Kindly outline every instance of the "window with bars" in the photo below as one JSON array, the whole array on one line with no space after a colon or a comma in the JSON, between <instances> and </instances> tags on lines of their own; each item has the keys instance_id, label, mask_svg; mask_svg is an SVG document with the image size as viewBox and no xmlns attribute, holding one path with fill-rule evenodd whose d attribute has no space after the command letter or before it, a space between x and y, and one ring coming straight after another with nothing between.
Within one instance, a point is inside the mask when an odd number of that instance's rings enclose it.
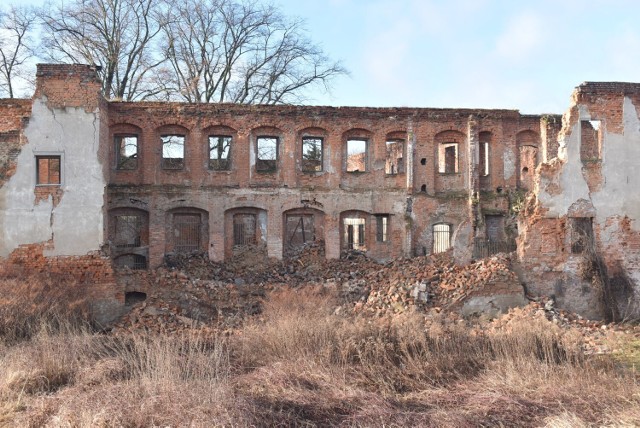
<instances>
[{"instance_id":1,"label":"window with bars","mask_svg":"<svg viewBox=\"0 0 640 428\"><path fill-rule=\"evenodd\" d=\"M192 213L177 213L173 215L173 224L174 250L179 253L187 253L197 251L201 249L201 215Z\"/></svg>"},{"instance_id":2,"label":"window with bars","mask_svg":"<svg viewBox=\"0 0 640 428\"><path fill-rule=\"evenodd\" d=\"M239 246L254 245L257 243L256 228L256 216L253 214L234 214L233 219L234 241L234 246Z\"/></svg>"},{"instance_id":3,"label":"window with bars","mask_svg":"<svg viewBox=\"0 0 640 428\"><path fill-rule=\"evenodd\" d=\"M451 248L451 234L452 230L451 225L444 223L441 223L433 225L433 253L440 253L445 252Z\"/></svg>"}]
</instances>

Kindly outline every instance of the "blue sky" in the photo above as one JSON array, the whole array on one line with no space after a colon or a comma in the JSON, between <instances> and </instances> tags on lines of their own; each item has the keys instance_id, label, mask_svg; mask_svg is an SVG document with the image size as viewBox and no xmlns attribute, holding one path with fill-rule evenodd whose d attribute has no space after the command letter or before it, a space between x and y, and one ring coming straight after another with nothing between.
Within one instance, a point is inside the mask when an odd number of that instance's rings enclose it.
<instances>
[{"instance_id":1,"label":"blue sky","mask_svg":"<svg viewBox=\"0 0 640 428\"><path fill-rule=\"evenodd\" d=\"M640 81L640 1L612 0L499 1L494 0L276 0L287 13L303 17L312 36L334 58L341 59L352 75L336 83L330 96L315 96L315 103L332 105L514 108L526 113L561 113L567 108L572 89L583 81Z\"/></svg>"},{"instance_id":2,"label":"blue sky","mask_svg":"<svg viewBox=\"0 0 640 428\"><path fill-rule=\"evenodd\" d=\"M273 0L287 14L303 18L311 36L332 58L341 60L352 75L335 82L331 94L313 93L310 103L323 105L500 108L518 109L525 113L561 113L567 108L572 89L583 81L640 81L640 0L538 0ZM22 0L26 3L40 4L42 0Z\"/></svg>"}]
</instances>

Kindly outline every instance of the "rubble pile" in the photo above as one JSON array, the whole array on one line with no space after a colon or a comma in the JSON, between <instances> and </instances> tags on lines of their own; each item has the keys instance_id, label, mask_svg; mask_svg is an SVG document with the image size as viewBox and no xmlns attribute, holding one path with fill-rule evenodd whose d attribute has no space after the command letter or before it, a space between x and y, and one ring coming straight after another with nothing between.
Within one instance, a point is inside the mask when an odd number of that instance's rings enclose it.
<instances>
[{"instance_id":1,"label":"rubble pile","mask_svg":"<svg viewBox=\"0 0 640 428\"><path fill-rule=\"evenodd\" d=\"M510 258L503 253L465 266L455 266L449 254L393 260L385 264L377 263L358 251L346 252L340 260L325 260L323 245L312 244L299 249L293 257L268 263L258 263L250 267L240 260L233 260L223 263L209 261L203 253L167 257L165 266L148 273L147 300L142 304L137 304L115 327L129 329L140 327L153 330L174 331L201 325L213 325L225 329L240 325L246 317L260 312L262 301L268 289L316 284L335 291L342 303L338 311L351 312L378 317L397 314L418 309L433 308L437 311L453 309L472 294L483 293L491 294L504 288L504 284L514 284L522 294L515 272L510 270Z\"/></svg>"}]
</instances>

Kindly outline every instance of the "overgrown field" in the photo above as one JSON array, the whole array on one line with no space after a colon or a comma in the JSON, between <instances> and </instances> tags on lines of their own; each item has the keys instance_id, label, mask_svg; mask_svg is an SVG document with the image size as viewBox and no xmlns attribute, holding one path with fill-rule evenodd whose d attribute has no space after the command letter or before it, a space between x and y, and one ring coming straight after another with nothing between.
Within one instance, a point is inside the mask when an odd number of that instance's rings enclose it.
<instances>
[{"instance_id":1,"label":"overgrown field","mask_svg":"<svg viewBox=\"0 0 640 428\"><path fill-rule=\"evenodd\" d=\"M435 315L425 322L425 314L417 312L381 319L335 312L334 296L321 288L301 287L268 294L262 312L234 331L217 334L196 329L173 335L140 332L113 334L94 332L77 318L59 315L62 307L44 311L24 301L3 300L0 309L0 426L431 426L545 426L560 427L640 425L640 386L634 358L637 342L620 346L630 350L630 356L584 355L583 336L577 329L564 329L542 317L526 315L511 317L508 323L479 322L475 328ZM0 281L4 291L21 286L16 279Z\"/></svg>"}]
</instances>

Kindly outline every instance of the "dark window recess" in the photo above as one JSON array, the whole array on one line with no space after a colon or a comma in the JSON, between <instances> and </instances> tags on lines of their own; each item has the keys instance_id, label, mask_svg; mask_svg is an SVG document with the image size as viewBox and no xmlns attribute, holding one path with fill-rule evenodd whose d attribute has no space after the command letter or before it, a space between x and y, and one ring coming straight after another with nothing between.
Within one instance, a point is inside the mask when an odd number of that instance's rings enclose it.
<instances>
[{"instance_id":1,"label":"dark window recess","mask_svg":"<svg viewBox=\"0 0 640 428\"><path fill-rule=\"evenodd\" d=\"M263 172L271 172L277 170L279 138L275 137L258 137L256 142L257 150L256 171Z\"/></svg>"},{"instance_id":2,"label":"dark window recess","mask_svg":"<svg viewBox=\"0 0 640 428\"><path fill-rule=\"evenodd\" d=\"M134 254L126 254L118 257L114 260L116 267L121 268L128 268L134 270L143 270L147 268L147 261L145 256Z\"/></svg>"},{"instance_id":3,"label":"dark window recess","mask_svg":"<svg viewBox=\"0 0 640 428\"><path fill-rule=\"evenodd\" d=\"M316 137L304 137L302 140L302 172L317 172L322 171L323 155L323 139Z\"/></svg>"},{"instance_id":4,"label":"dark window recess","mask_svg":"<svg viewBox=\"0 0 640 428\"><path fill-rule=\"evenodd\" d=\"M162 146L162 168L175 170L176 169L184 169L184 153L185 137L182 135L165 135L161 136Z\"/></svg>"},{"instance_id":5,"label":"dark window recess","mask_svg":"<svg viewBox=\"0 0 640 428\"><path fill-rule=\"evenodd\" d=\"M594 250L593 246L594 246L592 222L592 218L570 218L571 238L571 253L575 254L592 253Z\"/></svg>"},{"instance_id":6,"label":"dark window recess","mask_svg":"<svg viewBox=\"0 0 640 428\"><path fill-rule=\"evenodd\" d=\"M286 245L291 248L295 248L304 246L304 244L315 241L314 216L310 214L303 214L301 215L287 215L286 220Z\"/></svg>"},{"instance_id":7,"label":"dark window recess","mask_svg":"<svg viewBox=\"0 0 640 428\"><path fill-rule=\"evenodd\" d=\"M451 246L451 225L443 223L433 225L433 253L439 253L447 251Z\"/></svg>"},{"instance_id":8,"label":"dark window recess","mask_svg":"<svg viewBox=\"0 0 640 428\"><path fill-rule=\"evenodd\" d=\"M426 164L427 159L425 158L421 158L420 162L422 166L423 165L427 165Z\"/></svg>"},{"instance_id":9,"label":"dark window recess","mask_svg":"<svg viewBox=\"0 0 640 428\"><path fill-rule=\"evenodd\" d=\"M423 184L421 187L421 192L425 192L425 193L427 192L427 188L426 184Z\"/></svg>"},{"instance_id":10,"label":"dark window recess","mask_svg":"<svg viewBox=\"0 0 640 428\"><path fill-rule=\"evenodd\" d=\"M138 166L138 137L135 135L116 135L114 138L116 153L116 169L121 170L135 170Z\"/></svg>"},{"instance_id":11,"label":"dark window recess","mask_svg":"<svg viewBox=\"0 0 640 428\"><path fill-rule=\"evenodd\" d=\"M388 238L389 216L387 215L376 215L376 242L388 242Z\"/></svg>"},{"instance_id":12,"label":"dark window recess","mask_svg":"<svg viewBox=\"0 0 640 428\"><path fill-rule=\"evenodd\" d=\"M404 148L404 142L401 140L395 140L391 141L386 141L386 149L385 172L388 175L393 175L401 173L404 173L404 164L403 160Z\"/></svg>"},{"instance_id":13,"label":"dark window recess","mask_svg":"<svg viewBox=\"0 0 640 428\"><path fill-rule=\"evenodd\" d=\"M350 250L366 250L365 241L365 220L361 218L344 218L344 234L345 232L344 240L346 248Z\"/></svg>"},{"instance_id":14,"label":"dark window recess","mask_svg":"<svg viewBox=\"0 0 640 428\"><path fill-rule=\"evenodd\" d=\"M114 217L115 224L114 245L118 248L128 248L141 246L141 240L142 220L140 216L136 215L118 215Z\"/></svg>"},{"instance_id":15,"label":"dark window recess","mask_svg":"<svg viewBox=\"0 0 640 428\"><path fill-rule=\"evenodd\" d=\"M36 185L61 185L61 156L36 156Z\"/></svg>"},{"instance_id":16,"label":"dark window recess","mask_svg":"<svg viewBox=\"0 0 640 428\"><path fill-rule=\"evenodd\" d=\"M256 216L253 214L236 214L233 218L234 242L234 246L238 246L255 245L257 241L256 238Z\"/></svg>"},{"instance_id":17,"label":"dark window recess","mask_svg":"<svg viewBox=\"0 0 640 428\"><path fill-rule=\"evenodd\" d=\"M174 214L173 219L174 245L174 250L179 253L186 253L200 250L201 238L201 214Z\"/></svg>"},{"instance_id":18,"label":"dark window recess","mask_svg":"<svg viewBox=\"0 0 640 428\"><path fill-rule=\"evenodd\" d=\"M125 295L125 305L130 306L145 301L147 297L146 293L142 292L133 291L131 292L126 292Z\"/></svg>"},{"instance_id":19,"label":"dark window recess","mask_svg":"<svg viewBox=\"0 0 640 428\"><path fill-rule=\"evenodd\" d=\"M361 139L351 139L347 141L347 155L346 172L366 172L366 165L367 161L366 157L367 153L367 140Z\"/></svg>"},{"instance_id":20,"label":"dark window recess","mask_svg":"<svg viewBox=\"0 0 640 428\"><path fill-rule=\"evenodd\" d=\"M232 136L224 136L214 135L209 137L209 167L211 170L224 171L230 169L230 156L232 140Z\"/></svg>"}]
</instances>

